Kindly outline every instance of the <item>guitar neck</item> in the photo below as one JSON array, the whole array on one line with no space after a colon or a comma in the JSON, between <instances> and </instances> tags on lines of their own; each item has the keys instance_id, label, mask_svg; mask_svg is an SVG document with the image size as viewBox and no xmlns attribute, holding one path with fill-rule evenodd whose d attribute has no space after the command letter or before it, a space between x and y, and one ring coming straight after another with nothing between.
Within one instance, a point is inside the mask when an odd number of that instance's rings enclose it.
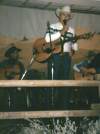
<instances>
[{"instance_id":1,"label":"guitar neck","mask_svg":"<svg viewBox=\"0 0 100 134\"><path fill-rule=\"evenodd\" d=\"M92 37L94 35L90 35L90 33L85 33L87 34L75 35L77 36L73 37L73 41L76 42L81 39L88 39Z\"/></svg>"},{"instance_id":2,"label":"guitar neck","mask_svg":"<svg viewBox=\"0 0 100 134\"><path fill-rule=\"evenodd\" d=\"M77 40L82 39L88 39L94 36L95 35L100 35L100 32L96 33L96 32L91 33L93 32L89 32L84 34L78 35L77 34L74 38Z\"/></svg>"}]
</instances>

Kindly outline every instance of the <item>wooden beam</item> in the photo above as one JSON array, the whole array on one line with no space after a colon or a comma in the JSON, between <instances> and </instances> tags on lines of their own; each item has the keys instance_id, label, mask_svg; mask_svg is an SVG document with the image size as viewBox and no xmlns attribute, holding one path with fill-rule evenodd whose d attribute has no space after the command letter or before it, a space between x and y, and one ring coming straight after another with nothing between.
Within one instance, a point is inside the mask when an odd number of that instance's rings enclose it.
<instances>
[{"instance_id":1,"label":"wooden beam","mask_svg":"<svg viewBox=\"0 0 100 134\"><path fill-rule=\"evenodd\" d=\"M82 87L89 87L87 86L93 87L100 86L100 81L90 80L92 81L88 80L0 80L0 87L68 87L66 86L75 87L75 86Z\"/></svg>"},{"instance_id":2,"label":"wooden beam","mask_svg":"<svg viewBox=\"0 0 100 134\"><path fill-rule=\"evenodd\" d=\"M24 112L0 112L0 119L18 119L33 118L45 118L60 117L85 117L83 116L89 117L87 116L91 117L95 117L93 116L99 117L100 115L100 109L99 111L93 110L73 110L71 111L36 111L30 112L32 111Z\"/></svg>"}]
</instances>

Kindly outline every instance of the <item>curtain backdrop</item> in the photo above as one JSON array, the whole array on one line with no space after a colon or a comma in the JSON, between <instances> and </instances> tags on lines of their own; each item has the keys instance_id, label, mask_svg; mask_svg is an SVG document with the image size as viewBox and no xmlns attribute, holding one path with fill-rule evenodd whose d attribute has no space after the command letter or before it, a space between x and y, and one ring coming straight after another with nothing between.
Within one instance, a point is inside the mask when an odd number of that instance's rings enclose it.
<instances>
[{"instance_id":1,"label":"curtain backdrop","mask_svg":"<svg viewBox=\"0 0 100 134\"><path fill-rule=\"evenodd\" d=\"M28 38L42 36L44 35L47 27L47 21L50 21L48 22L53 23L57 21L57 19L55 15L54 11L50 11L44 10L34 9L22 8L16 7L0 6L0 36L5 36L16 37L20 39L22 39L24 36ZM70 23L74 28L79 27L83 27L92 31L100 32L100 15L88 14L73 13L73 18Z\"/></svg>"}]
</instances>

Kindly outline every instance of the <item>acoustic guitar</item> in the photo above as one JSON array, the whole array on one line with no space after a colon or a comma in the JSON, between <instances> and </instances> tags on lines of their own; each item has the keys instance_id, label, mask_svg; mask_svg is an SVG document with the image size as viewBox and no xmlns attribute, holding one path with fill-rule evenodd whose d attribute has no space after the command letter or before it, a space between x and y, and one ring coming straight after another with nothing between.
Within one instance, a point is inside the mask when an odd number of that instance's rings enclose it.
<instances>
[{"instance_id":1,"label":"acoustic guitar","mask_svg":"<svg viewBox=\"0 0 100 134\"><path fill-rule=\"evenodd\" d=\"M12 65L14 66L10 65L1 69L0 70L0 75L1 75L0 79L5 80L13 80L11 79L15 80L13 79L18 80L20 77L20 72L19 65L15 64L17 65Z\"/></svg>"},{"instance_id":2,"label":"acoustic guitar","mask_svg":"<svg viewBox=\"0 0 100 134\"><path fill-rule=\"evenodd\" d=\"M39 38L34 42L33 49L35 56L35 60L39 62L43 62L47 60L52 54L57 53L61 53L62 51L62 44L61 39L55 40L57 41L52 42L52 44L48 43L47 44L44 38L45 37L40 37L42 38ZM69 41L73 41L71 42L75 41L75 42L80 39L88 39L92 37L93 37L94 33L88 32L90 33L86 33L81 35L77 35L73 37L69 38L68 42Z\"/></svg>"},{"instance_id":3,"label":"acoustic guitar","mask_svg":"<svg viewBox=\"0 0 100 134\"><path fill-rule=\"evenodd\" d=\"M96 72L97 71L93 68L82 68L82 71L80 72L76 72L75 70L74 75L74 79L77 80L94 80Z\"/></svg>"}]
</instances>

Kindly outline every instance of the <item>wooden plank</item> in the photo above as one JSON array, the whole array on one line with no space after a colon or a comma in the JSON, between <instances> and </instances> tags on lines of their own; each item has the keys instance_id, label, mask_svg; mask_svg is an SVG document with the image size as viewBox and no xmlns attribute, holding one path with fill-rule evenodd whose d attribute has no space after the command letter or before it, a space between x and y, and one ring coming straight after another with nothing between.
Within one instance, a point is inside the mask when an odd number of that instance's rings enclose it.
<instances>
[{"instance_id":1,"label":"wooden plank","mask_svg":"<svg viewBox=\"0 0 100 134\"><path fill-rule=\"evenodd\" d=\"M27 111L23 112L0 112L0 119L18 119L33 118L43 118L58 117L84 117L84 116L88 117L89 115L89 117L98 116L96 117L100 116L100 109L99 111L95 110L74 110L70 111L31 111L25 112Z\"/></svg>"},{"instance_id":2,"label":"wooden plank","mask_svg":"<svg viewBox=\"0 0 100 134\"><path fill-rule=\"evenodd\" d=\"M68 86L75 87L73 86L86 87L90 86L93 87L100 86L100 81L90 80L86 81L88 80L0 80L0 87L64 87Z\"/></svg>"}]
</instances>

